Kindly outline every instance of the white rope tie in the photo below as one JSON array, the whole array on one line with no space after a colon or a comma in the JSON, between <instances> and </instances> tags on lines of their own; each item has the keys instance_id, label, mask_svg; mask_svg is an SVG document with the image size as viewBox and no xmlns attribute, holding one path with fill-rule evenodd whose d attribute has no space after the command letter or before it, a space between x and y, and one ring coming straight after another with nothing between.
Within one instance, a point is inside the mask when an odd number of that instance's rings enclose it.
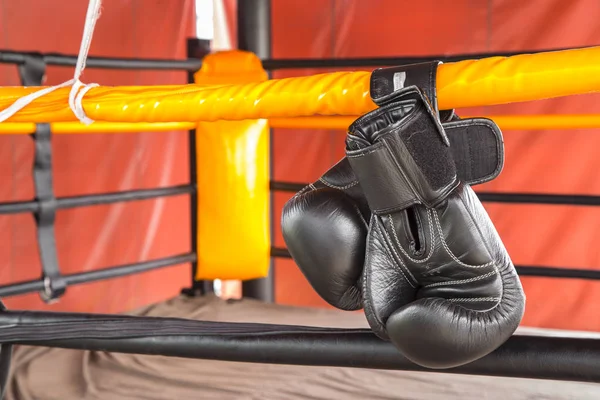
<instances>
[{"instance_id":1,"label":"white rope tie","mask_svg":"<svg viewBox=\"0 0 600 400\"><path fill-rule=\"evenodd\" d=\"M91 89L100 85L95 83L89 84L84 84L80 79L84 70L96 23L100 16L101 0L90 0L88 6L83 34L74 74L74 78L61 84L45 88L22 97L17 100L10 106L0 112L0 123L8 119L35 100L48 94L60 88L71 86L71 90L69 94L69 105L75 116L83 123L87 125L95 122L87 116L83 108L82 101L85 94Z\"/></svg>"}]
</instances>

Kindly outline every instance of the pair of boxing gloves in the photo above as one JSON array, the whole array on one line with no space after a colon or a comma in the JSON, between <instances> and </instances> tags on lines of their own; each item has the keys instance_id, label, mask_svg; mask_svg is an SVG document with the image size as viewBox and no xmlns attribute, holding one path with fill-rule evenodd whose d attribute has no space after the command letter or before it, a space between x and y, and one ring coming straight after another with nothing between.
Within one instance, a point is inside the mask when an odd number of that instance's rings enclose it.
<instances>
[{"instance_id":1,"label":"pair of boxing gloves","mask_svg":"<svg viewBox=\"0 0 600 400\"><path fill-rule=\"evenodd\" d=\"M470 186L496 178L503 167L503 145L501 132L491 119L460 119L451 112L438 112L435 91L435 76L438 62L375 70L371 78L371 95L378 108L356 120L349 128L346 143L346 157L328 171L317 181L307 186L285 204L282 216L282 232L290 254L317 293L331 305L344 310L363 309L370 327L380 338L391 341L404 356L415 363L428 368L450 368L471 362L495 350L514 333L523 316L525 297L513 264L489 217Z\"/></svg>"}]
</instances>

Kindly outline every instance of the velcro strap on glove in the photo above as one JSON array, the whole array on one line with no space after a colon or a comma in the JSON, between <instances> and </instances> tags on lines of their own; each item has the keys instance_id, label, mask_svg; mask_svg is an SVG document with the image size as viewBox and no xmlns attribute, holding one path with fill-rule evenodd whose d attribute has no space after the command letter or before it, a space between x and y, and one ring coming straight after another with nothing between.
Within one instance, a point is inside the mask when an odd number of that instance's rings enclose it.
<instances>
[{"instance_id":1,"label":"velcro strap on glove","mask_svg":"<svg viewBox=\"0 0 600 400\"><path fill-rule=\"evenodd\" d=\"M442 125L450 141L450 148L456 168L458 179L471 186L487 182L496 178L502 170L504 165L504 147L502 133L497 124L488 118L470 118L446 123Z\"/></svg>"},{"instance_id":2,"label":"velcro strap on glove","mask_svg":"<svg viewBox=\"0 0 600 400\"><path fill-rule=\"evenodd\" d=\"M439 121L423 95L416 87L410 87L395 93L397 101L380 108L360 118L350 126L347 142L347 157L358 179L373 213L385 213L404 209L415 204L422 204L428 207L434 207L446 198L459 183L456 167L448 138Z\"/></svg>"},{"instance_id":3,"label":"velcro strap on glove","mask_svg":"<svg viewBox=\"0 0 600 400\"><path fill-rule=\"evenodd\" d=\"M472 118L461 120L454 115L454 110L446 110L438 111L436 82L437 70L442 61L432 61L420 63L375 69L372 73L370 83L370 92L372 100L380 107L396 102L398 98L398 93L411 86L416 86L424 95L433 111L443 123L444 128L450 141L451 149L456 166L458 178L469 185L481 184L495 179L502 170L504 161L504 150L502 134L499 128L493 121L483 118Z\"/></svg>"}]
</instances>

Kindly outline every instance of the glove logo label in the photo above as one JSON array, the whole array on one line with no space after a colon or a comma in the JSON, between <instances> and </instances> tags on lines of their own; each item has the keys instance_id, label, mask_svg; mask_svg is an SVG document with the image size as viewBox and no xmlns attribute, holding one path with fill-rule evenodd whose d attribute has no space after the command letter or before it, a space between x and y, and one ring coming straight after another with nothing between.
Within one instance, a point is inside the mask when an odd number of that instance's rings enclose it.
<instances>
[{"instance_id":1,"label":"glove logo label","mask_svg":"<svg viewBox=\"0 0 600 400\"><path fill-rule=\"evenodd\" d=\"M393 77L393 81L394 91L404 88L405 83L406 79L406 72L402 71L394 73Z\"/></svg>"}]
</instances>

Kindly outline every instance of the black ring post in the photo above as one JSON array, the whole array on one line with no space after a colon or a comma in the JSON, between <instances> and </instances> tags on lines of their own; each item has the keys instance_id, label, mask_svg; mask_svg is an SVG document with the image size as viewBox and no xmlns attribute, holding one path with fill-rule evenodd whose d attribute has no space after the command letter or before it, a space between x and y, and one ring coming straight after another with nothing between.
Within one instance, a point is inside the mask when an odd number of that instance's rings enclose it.
<instances>
[{"instance_id":1,"label":"black ring post","mask_svg":"<svg viewBox=\"0 0 600 400\"><path fill-rule=\"evenodd\" d=\"M271 0L245 0L238 2L237 17L238 43L238 49L249 51L257 55L261 59L268 59L271 55ZM275 293L274 282L274 275L275 271L273 258L271 258L269 272L266 278L248 280L242 282L242 296L245 297L258 299L265 302L274 302ZM274 219L273 194L271 191L270 196L270 235L273 239L274 229ZM273 133L270 129L269 138L270 156L269 167L270 180L273 176L273 165L272 161L273 155L272 147L273 139Z\"/></svg>"},{"instance_id":2,"label":"black ring post","mask_svg":"<svg viewBox=\"0 0 600 400\"><path fill-rule=\"evenodd\" d=\"M191 129L188 134L190 185L197 189L190 195L191 254L198 254L198 238L197 234L198 230L198 196L197 191L198 181L197 172L196 129ZM182 295L193 296L206 294L214 291L213 281L205 280L200 281L196 280L196 276L198 267L198 259L192 261L191 270L191 286L181 290ZM210 41L194 38L190 38L187 42L187 54L188 58L194 58L200 60L210 53ZM188 83L194 83L194 74L196 70L188 71Z\"/></svg>"}]
</instances>

